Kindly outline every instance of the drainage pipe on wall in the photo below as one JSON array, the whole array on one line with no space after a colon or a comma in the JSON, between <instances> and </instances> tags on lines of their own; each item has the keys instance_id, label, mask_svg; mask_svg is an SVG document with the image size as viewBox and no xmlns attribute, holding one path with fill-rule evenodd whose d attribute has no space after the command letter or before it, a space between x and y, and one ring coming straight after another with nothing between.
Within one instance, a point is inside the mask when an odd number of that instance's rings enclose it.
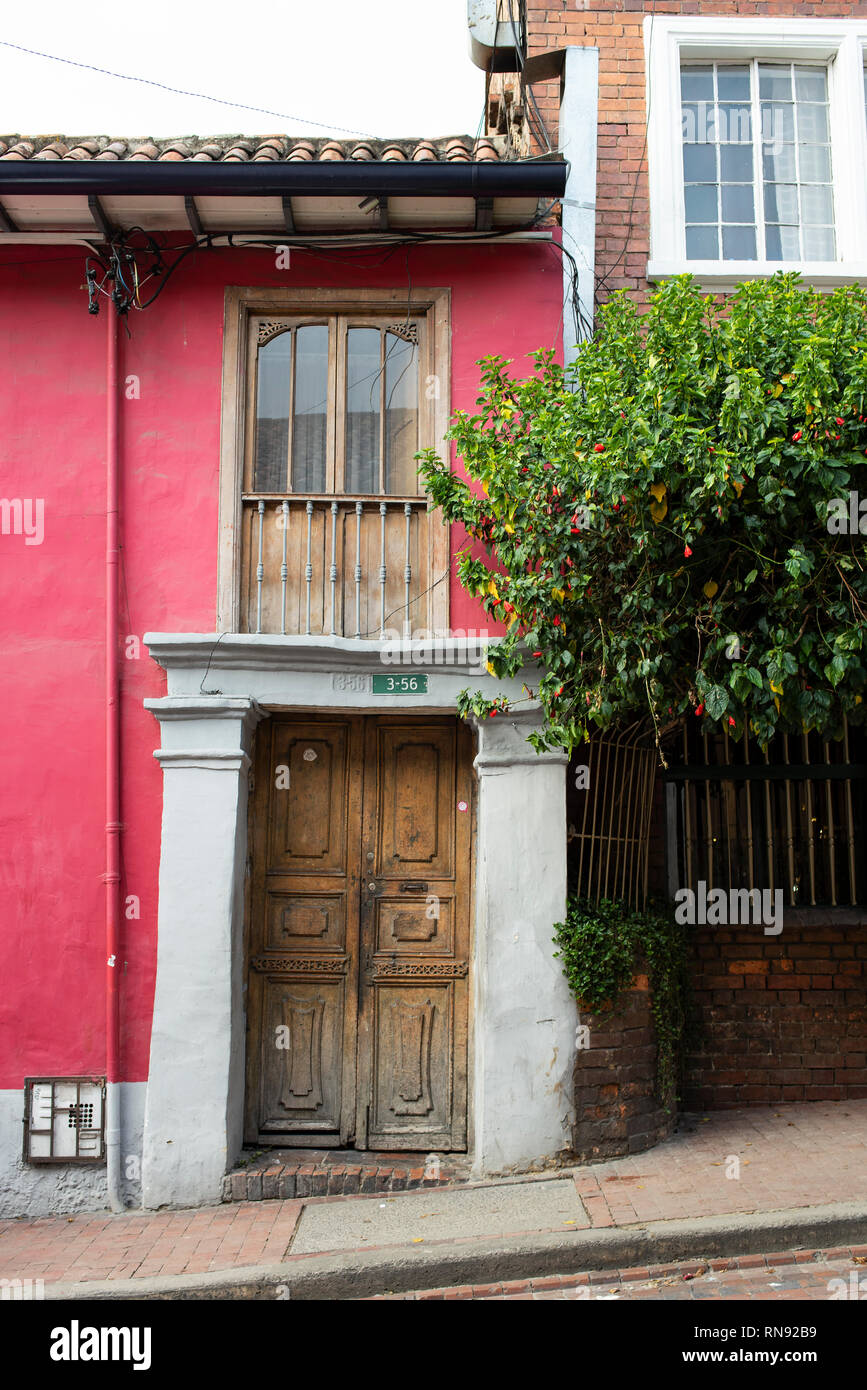
<instances>
[{"instance_id":1,"label":"drainage pipe on wall","mask_svg":"<svg viewBox=\"0 0 867 1390\"><path fill-rule=\"evenodd\" d=\"M124 1211L121 1193L121 1146L119 1048L120 822L119 671L118 648L119 490L118 407L118 317L111 304L105 306L107 325L106 364L106 540L105 719L106 741L105 764L106 817L105 836L106 1016L106 1086L105 1123L108 1197L112 1212Z\"/></svg>"}]
</instances>

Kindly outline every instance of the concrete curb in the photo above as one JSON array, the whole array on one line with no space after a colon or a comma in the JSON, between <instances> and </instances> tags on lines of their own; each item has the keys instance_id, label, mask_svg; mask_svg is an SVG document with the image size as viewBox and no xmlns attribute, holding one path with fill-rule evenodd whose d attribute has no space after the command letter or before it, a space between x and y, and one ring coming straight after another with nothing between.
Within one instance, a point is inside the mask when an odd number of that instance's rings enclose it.
<instances>
[{"instance_id":1,"label":"concrete curb","mask_svg":"<svg viewBox=\"0 0 867 1390\"><path fill-rule=\"evenodd\" d=\"M452 1240L424 1245L382 1247L375 1250L289 1257L282 1264L229 1269L212 1273L52 1285L45 1288L45 1300L259 1300L288 1297L292 1300L355 1300L381 1294L581 1272L676 1262L689 1259L768 1253L796 1248L823 1249L867 1243L867 1205L857 1203L650 1223L620 1228L532 1233L494 1239Z\"/></svg>"}]
</instances>

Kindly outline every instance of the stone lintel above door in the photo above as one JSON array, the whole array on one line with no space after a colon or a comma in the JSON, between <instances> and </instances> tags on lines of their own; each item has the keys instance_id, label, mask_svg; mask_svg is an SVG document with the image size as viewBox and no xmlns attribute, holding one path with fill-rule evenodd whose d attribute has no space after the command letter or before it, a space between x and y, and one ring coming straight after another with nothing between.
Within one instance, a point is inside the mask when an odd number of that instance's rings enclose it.
<instances>
[{"instance_id":1,"label":"stone lintel above door","mask_svg":"<svg viewBox=\"0 0 867 1390\"><path fill-rule=\"evenodd\" d=\"M290 637L238 634L145 634L145 642L153 658L168 674L168 697L221 696L225 698L250 698L264 706L304 709L357 709L452 713L461 689L480 689L488 698L503 697L525 701L524 684L538 679L539 671L529 667L512 679L493 678L486 669L487 649L499 640L471 632L460 636L438 636L434 633L412 640L377 641L337 637ZM423 693L385 695L372 693L374 675L426 676L427 691Z\"/></svg>"}]
</instances>

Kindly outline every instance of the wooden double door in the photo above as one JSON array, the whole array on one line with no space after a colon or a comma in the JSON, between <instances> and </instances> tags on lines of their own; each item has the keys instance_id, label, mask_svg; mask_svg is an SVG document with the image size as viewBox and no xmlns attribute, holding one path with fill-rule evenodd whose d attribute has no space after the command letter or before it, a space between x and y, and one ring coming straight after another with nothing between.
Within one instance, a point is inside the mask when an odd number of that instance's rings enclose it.
<instances>
[{"instance_id":1,"label":"wooden double door","mask_svg":"<svg viewBox=\"0 0 867 1390\"><path fill-rule=\"evenodd\" d=\"M259 730L251 811L252 877L248 940L247 1143L289 1146L444 1151L467 1148L466 1084L472 839L472 760L470 732L458 719L339 714L319 717L272 716Z\"/></svg>"}]
</instances>

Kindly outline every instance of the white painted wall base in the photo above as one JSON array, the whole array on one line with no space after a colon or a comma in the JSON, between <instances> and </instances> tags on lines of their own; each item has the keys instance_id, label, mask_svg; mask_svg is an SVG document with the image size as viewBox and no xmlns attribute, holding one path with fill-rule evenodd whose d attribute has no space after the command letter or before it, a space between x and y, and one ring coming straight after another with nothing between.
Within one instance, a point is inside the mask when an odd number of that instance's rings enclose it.
<instances>
[{"instance_id":1,"label":"white painted wall base","mask_svg":"<svg viewBox=\"0 0 867 1390\"><path fill-rule=\"evenodd\" d=\"M0 1216L33 1218L55 1214L108 1210L108 1201L105 1165L32 1165L24 1163L22 1156L24 1099L22 1088L0 1091ZM121 1167L125 1205L132 1207L140 1206L142 1138L146 1083L124 1083L121 1087L122 1152Z\"/></svg>"}]
</instances>

